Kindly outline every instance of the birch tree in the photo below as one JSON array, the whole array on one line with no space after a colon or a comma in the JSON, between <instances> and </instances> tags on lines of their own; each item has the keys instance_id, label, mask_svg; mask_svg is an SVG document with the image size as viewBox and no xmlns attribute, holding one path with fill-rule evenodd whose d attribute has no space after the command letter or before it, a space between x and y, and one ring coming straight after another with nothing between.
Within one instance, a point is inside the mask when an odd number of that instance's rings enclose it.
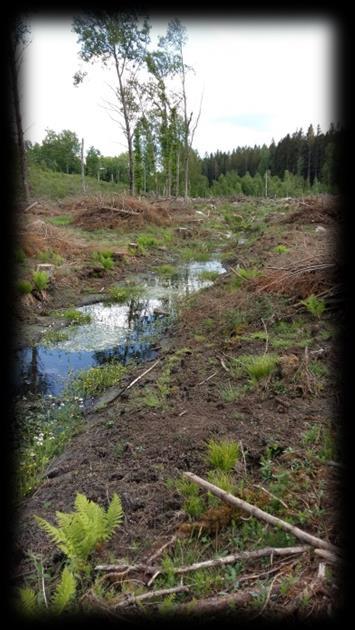
<instances>
[{"instance_id":1,"label":"birch tree","mask_svg":"<svg viewBox=\"0 0 355 630\"><path fill-rule=\"evenodd\" d=\"M129 190L132 195L134 191L134 160L133 151L134 121L139 111L135 97L135 88L138 72L144 62L146 54L146 48L150 40L149 38L150 26L147 18L141 19L135 11L108 14L104 13L96 14L89 13L82 17L75 17L73 24L73 30L78 36L78 42L81 46L80 55L84 62L93 62L100 59L105 66L111 65L115 71L117 82L113 89L116 99L115 109L120 114L122 127L127 142L129 165ZM73 79L77 85L82 79L82 73L77 73Z\"/></svg>"}]
</instances>

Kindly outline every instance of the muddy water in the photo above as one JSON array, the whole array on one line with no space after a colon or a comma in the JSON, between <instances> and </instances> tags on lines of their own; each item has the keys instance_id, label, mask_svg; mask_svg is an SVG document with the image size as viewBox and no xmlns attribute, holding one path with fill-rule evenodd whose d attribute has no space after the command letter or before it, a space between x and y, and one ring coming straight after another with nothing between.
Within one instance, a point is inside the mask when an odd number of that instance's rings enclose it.
<instances>
[{"instance_id":1,"label":"muddy water","mask_svg":"<svg viewBox=\"0 0 355 630\"><path fill-rule=\"evenodd\" d=\"M212 282L199 278L202 271L212 271L223 273L225 269L218 260L214 259L206 262L192 262L178 268L173 278L162 278L152 272L129 277L129 282L145 287L142 297L127 300L125 304L111 304L101 302L81 307L76 309L91 316L91 323L66 329L69 335L68 339L53 344L49 347L41 344L31 347L22 348L17 355L14 387L17 394L23 395L29 392L44 395L58 395L69 382L79 371L103 364L114 358L124 364L129 360L142 361L154 359L158 351L157 346L175 313L176 298L188 295L212 284Z\"/></svg>"}]
</instances>

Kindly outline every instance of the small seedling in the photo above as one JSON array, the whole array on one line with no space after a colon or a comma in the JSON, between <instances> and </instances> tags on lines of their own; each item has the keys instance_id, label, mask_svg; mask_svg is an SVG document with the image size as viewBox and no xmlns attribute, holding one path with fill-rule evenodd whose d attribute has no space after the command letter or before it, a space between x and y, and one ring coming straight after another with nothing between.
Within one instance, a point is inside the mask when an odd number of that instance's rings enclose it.
<instances>
[{"instance_id":1,"label":"small seedling","mask_svg":"<svg viewBox=\"0 0 355 630\"><path fill-rule=\"evenodd\" d=\"M308 311L315 317L319 319L323 313L325 309L325 301L322 299L317 298L314 294L310 295L306 299L301 301L301 304L305 305Z\"/></svg>"},{"instance_id":2,"label":"small seedling","mask_svg":"<svg viewBox=\"0 0 355 630\"><path fill-rule=\"evenodd\" d=\"M274 247L273 251L276 253L282 254L283 253L287 253L289 252L289 248L286 246L282 244L280 244L275 247Z\"/></svg>"},{"instance_id":3,"label":"small seedling","mask_svg":"<svg viewBox=\"0 0 355 630\"><path fill-rule=\"evenodd\" d=\"M49 281L49 277L47 273L43 271L34 271L32 275L32 279L35 287L38 291L42 291L44 290L48 287Z\"/></svg>"}]
</instances>

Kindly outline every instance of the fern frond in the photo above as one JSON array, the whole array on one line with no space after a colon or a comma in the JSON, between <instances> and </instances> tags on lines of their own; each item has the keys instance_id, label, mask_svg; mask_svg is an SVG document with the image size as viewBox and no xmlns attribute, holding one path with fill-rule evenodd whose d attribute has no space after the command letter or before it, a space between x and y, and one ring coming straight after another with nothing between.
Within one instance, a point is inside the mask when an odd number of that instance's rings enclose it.
<instances>
[{"instance_id":1,"label":"fern frond","mask_svg":"<svg viewBox=\"0 0 355 630\"><path fill-rule=\"evenodd\" d=\"M63 552L67 554L68 548L66 535L64 531L54 526L47 521L41 517L34 515L34 517L39 525L49 536L52 540Z\"/></svg>"},{"instance_id":2,"label":"fern frond","mask_svg":"<svg viewBox=\"0 0 355 630\"><path fill-rule=\"evenodd\" d=\"M19 589L20 604L20 608L23 613L27 616L34 615L37 609L37 601L36 594L33 590L28 587L23 587Z\"/></svg>"},{"instance_id":3,"label":"fern frond","mask_svg":"<svg viewBox=\"0 0 355 630\"><path fill-rule=\"evenodd\" d=\"M68 605L74 597L76 593L76 581L74 576L70 570L66 567L62 571L61 579L57 586L51 603L51 607L56 614L60 614Z\"/></svg>"},{"instance_id":4,"label":"fern frond","mask_svg":"<svg viewBox=\"0 0 355 630\"><path fill-rule=\"evenodd\" d=\"M123 509L121 501L118 495L115 492L112 497L111 501L106 513L107 531L106 535L108 539L111 536L114 530L122 523L123 517Z\"/></svg>"}]
</instances>

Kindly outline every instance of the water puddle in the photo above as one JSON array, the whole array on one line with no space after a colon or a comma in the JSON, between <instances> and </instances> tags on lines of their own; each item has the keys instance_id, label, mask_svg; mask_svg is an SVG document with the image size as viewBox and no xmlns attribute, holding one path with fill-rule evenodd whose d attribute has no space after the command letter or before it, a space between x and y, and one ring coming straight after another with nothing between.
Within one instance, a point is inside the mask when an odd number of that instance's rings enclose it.
<instances>
[{"instance_id":1,"label":"water puddle","mask_svg":"<svg viewBox=\"0 0 355 630\"><path fill-rule=\"evenodd\" d=\"M17 352L15 376L15 390L18 395L29 393L57 396L79 371L102 365L113 358L124 364L130 360L145 361L154 359L158 351L157 346L174 314L177 298L188 295L212 284L211 280L201 278L201 273L206 272L224 273L225 269L218 260L214 259L206 262L191 262L177 268L177 274L170 278L163 278L151 272L130 277L130 282L144 287L143 297L129 299L125 304L110 304L102 302L84 306L76 309L91 316L91 323L65 329L69 333L69 337L50 346L40 345L24 348Z\"/></svg>"}]
</instances>

